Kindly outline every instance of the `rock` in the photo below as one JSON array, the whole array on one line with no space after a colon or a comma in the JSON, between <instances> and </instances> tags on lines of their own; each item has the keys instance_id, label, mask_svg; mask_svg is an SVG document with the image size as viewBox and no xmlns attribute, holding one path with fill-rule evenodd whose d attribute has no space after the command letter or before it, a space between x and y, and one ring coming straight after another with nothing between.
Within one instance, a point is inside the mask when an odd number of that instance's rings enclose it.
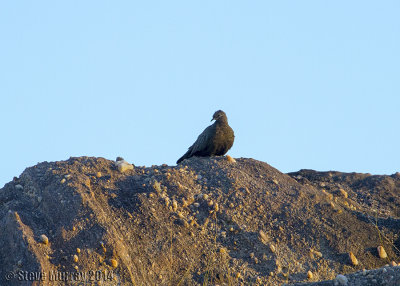
<instances>
[{"instance_id":1,"label":"rock","mask_svg":"<svg viewBox=\"0 0 400 286\"><path fill-rule=\"evenodd\" d=\"M377 250L378 250L379 257L383 259L387 258L387 254L383 246L378 246Z\"/></svg>"},{"instance_id":2,"label":"rock","mask_svg":"<svg viewBox=\"0 0 400 286\"><path fill-rule=\"evenodd\" d=\"M313 273L310 271L308 271L307 274L307 279L310 280L313 278Z\"/></svg>"},{"instance_id":3,"label":"rock","mask_svg":"<svg viewBox=\"0 0 400 286\"><path fill-rule=\"evenodd\" d=\"M17 184L16 186L15 184L15 189L18 190L23 190L23 186L19 184Z\"/></svg>"},{"instance_id":4,"label":"rock","mask_svg":"<svg viewBox=\"0 0 400 286\"><path fill-rule=\"evenodd\" d=\"M126 161L122 159L123 160L117 160L115 164L119 171L122 173L129 170L133 170L134 168L133 164L130 164Z\"/></svg>"},{"instance_id":5,"label":"rock","mask_svg":"<svg viewBox=\"0 0 400 286\"><path fill-rule=\"evenodd\" d=\"M228 162L232 163L236 163L236 160L229 155L226 156Z\"/></svg>"},{"instance_id":6,"label":"rock","mask_svg":"<svg viewBox=\"0 0 400 286\"><path fill-rule=\"evenodd\" d=\"M266 233L265 235L265 232L261 230L259 232L259 238L261 242L265 244L269 242L270 239Z\"/></svg>"},{"instance_id":7,"label":"rock","mask_svg":"<svg viewBox=\"0 0 400 286\"><path fill-rule=\"evenodd\" d=\"M46 245L49 243L49 240L47 236L43 234L40 236L40 242Z\"/></svg>"},{"instance_id":8,"label":"rock","mask_svg":"<svg viewBox=\"0 0 400 286\"><path fill-rule=\"evenodd\" d=\"M358 261L354 254L351 252L349 252L349 257L351 262L353 266L357 266L358 265Z\"/></svg>"},{"instance_id":9,"label":"rock","mask_svg":"<svg viewBox=\"0 0 400 286\"><path fill-rule=\"evenodd\" d=\"M345 198L348 198L348 194L344 189L340 189L339 191L341 195Z\"/></svg>"},{"instance_id":10,"label":"rock","mask_svg":"<svg viewBox=\"0 0 400 286\"><path fill-rule=\"evenodd\" d=\"M345 276L340 274L336 276L335 281L336 283L337 281L338 285L348 285L348 278Z\"/></svg>"},{"instance_id":11,"label":"rock","mask_svg":"<svg viewBox=\"0 0 400 286\"><path fill-rule=\"evenodd\" d=\"M110 259L110 263L113 268L119 267L118 266L118 261L114 259Z\"/></svg>"}]
</instances>

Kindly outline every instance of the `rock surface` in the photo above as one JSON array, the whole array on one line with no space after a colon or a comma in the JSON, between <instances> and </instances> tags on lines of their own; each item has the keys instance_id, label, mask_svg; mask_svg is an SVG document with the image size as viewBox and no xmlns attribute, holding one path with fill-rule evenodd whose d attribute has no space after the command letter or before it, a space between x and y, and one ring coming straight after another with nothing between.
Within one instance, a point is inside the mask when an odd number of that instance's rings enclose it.
<instances>
[{"instance_id":1,"label":"rock surface","mask_svg":"<svg viewBox=\"0 0 400 286\"><path fill-rule=\"evenodd\" d=\"M208 285L335 285L335 278L340 274L345 275L349 285L400 285L400 267L382 267L393 261L400 262L400 175L376 176L365 174L302 170L296 173L284 174L265 163L251 159L240 158L233 164L224 157L192 158L175 167L165 165L148 168L135 166L131 169L120 172L114 161L90 157L80 157L58 162L45 162L26 169L20 176L0 189L0 285L31 285L41 278L33 274L42 273L41 285L54 285L57 278L59 285L77 285L82 281L94 281L102 285ZM385 260L379 257L377 246L383 246L387 254ZM356 266L350 261L349 252L354 254L358 261ZM47 244L41 242L42 233L48 238Z\"/></svg>"}]
</instances>

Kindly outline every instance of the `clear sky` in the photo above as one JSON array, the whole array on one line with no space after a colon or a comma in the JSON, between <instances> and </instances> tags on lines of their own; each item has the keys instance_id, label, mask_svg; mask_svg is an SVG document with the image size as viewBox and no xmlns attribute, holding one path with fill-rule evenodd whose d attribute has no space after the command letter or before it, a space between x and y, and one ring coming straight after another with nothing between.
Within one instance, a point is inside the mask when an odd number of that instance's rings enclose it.
<instances>
[{"instance_id":1,"label":"clear sky","mask_svg":"<svg viewBox=\"0 0 400 286\"><path fill-rule=\"evenodd\" d=\"M174 164L209 123L213 113L220 108L225 111L236 136L235 143L229 154L234 157L249 157L266 162L284 172L296 171L302 168L390 174L400 171L399 107L400 103L400 1L115 1L0 1L0 56L1 140L0 187L31 165L44 161L66 160L71 156L97 156L112 159L121 156L138 166Z\"/></svg>"}]
</instances>

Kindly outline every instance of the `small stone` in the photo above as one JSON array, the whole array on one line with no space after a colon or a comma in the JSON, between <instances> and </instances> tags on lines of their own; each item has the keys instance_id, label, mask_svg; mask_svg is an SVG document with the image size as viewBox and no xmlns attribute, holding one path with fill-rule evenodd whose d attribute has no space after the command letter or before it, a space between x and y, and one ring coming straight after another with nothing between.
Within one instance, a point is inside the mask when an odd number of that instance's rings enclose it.
<instances>
[{"instance_id":1,"label":"small stone","mask_svg":"<svg viewBox=\"0 0 400 286\"><path fill-rule=\"evenodd\" d=\"M274 245L272 244L270 244L269 247L271 252L274 253L275 253L276 249Z\"/></svg>"},{"instance_id":2,"label":"small stone","mask_svg":"<svg viewBox=\"0 0 400 286\"><path fill-rule=\"evenodd\" d=\"M81 252L80 248L77 248L76 251L78 254Z\"/></svg>"},{"instance_id":3,"label":"small stone","mask_svg":"<svg viewBox=\"0 0 400 286\"><path fill-rule=\"evenodd\" d=\"M385 273L387 272L387 269L385 268L383 268L382 272Z\"/></svg>"},{"instance_id":4,"label":"small stone","mask_svg":"<svg viewBox=\"0 0 400 286\"><path fill-rule=\"evenodd\" d=\"M310 271L308 271L307 273L307 277L310 281L313 277L313 273Z\"/></svg>"},{"instance_id":5,"label":"small stone","mask_svg":"<svg viewBox=\"0 0 400 286\"><path fill-rule=\"evenodd\" d=\"M356 266L358 265L358 261L354 254L351 252L349 252L349 257L351 261L352 265Z\"/></svg>"},{"instance_id":6,"label":"small stone","mask_svg":"<svg viewBox=\"0 0 400 286\"><path fill-rule=\"evenodd\" d=\"M47 245L49 241L47 236L43 234L40 236L40 242L46 245Z\"/></svg>"},{"instance_id":7,"label":"small stone","mask_svg":"<svg viewBox=\"0 0 400 286\"><path fill-rule=\"evenodd\" d=\"M128 163L128 162L124 160L120 160L116 162L115 165L121 173L122 173L128 170L133 170L134 168L134 166L133 165Z\"/></svg>"},{"instance_id":8,"label":"small stone","mask_svg":"<svg viewBox=\"0 0 400 286\"><path fill-rule=\"evenodd\" d=\"M393 266L397 266L397 263L395 261L391 261L390 265Z\"/></svg>"},{"instance_id":9,"label":"small stone","mask_svg":"<svg viewBox=\"0 0 400 286\"><path fill-rule=\"evenodd\" d=\"M267 234L266 235L264 231L260 230L259 233L259 238L261 242L265 244L266 243L270 240Z\"/></svg>"},{"instance_id":10,"label":"small stone","mask_svg":"<svg viewBox=\"0 0 400 286\"><path fill-rule=\"evenodd\" d=\"M348 198L348 194L344 189L340 189L339 191L341 195L345 198Z\"/></svg>"},{"instance_id":11,"label":"small stone","mask_svg":"<svg viewBox=\"0 0 400 286\"><path fill-rule=\"evenodd\" d=\"M97 172L96 175L97 178L100 178L102 176L101 172Z\"/></svg>"},{"instance_id":12,"label":"small stone","mask_svg":"<svg viewBox=\"0 0 400 286\"><path fill-rule=\"evenodd\" d=\"M348 278L345 276L340 274L338 275L337 275L335 279L339 284L340 285L347 285L348 283Z\"/></svg>"},{"instance_id":13,"label":"small stone","mask_svg":"<svg viewBox=\"0 0 400 286\"><path fill-rule=\"evenodd\" d=\"M23 186L19 184L17 184L16 186L15 184L15 189L18 190L22 190L23 188Z\"/></svg>"},{"instance_id":14,"label":"small stone","mask_svg":"<svg viewBox=\"0 0 400 286\"><path fill-rule=\"evenodd\" d=\"M173 210L176 211L178 207L177 201L174 199L172 203Z\"/></svg>"},{"instance_id":15,"label":"small stone","mask_svg":"<svg viewBox=\"0 0 400 286\"><path fill-rule=\"evenodd\" d=\"M62 184L64 184L66 181L66 179L64 178L59 182Z\"/></svg>"},{"instance_id":16,"label":"small stone","mask_svg":"<svg viewBox=\"0 0 400 286\"><path fill-rule=\"evenodd\" d=\"M317 251L313 251L314 254L320 258L322 258L322 256L323 256L321 252Z\"/></svg>"},{"instance_id":17,"label":"small stone","mask_svg":"<svg viewBox=\"0 0 400 286\"><path fill-rule=\"evenodd\" d=\"M203 194L202 198L205 200L208 200L209 196L207 194Z\"/></svg>"},{"instance_id":18,"label":"small stone","mask_svg":"<svg viewBox=\"0 0 400 286\"><path fill-rule=\"evenodd\" d=\"M73 260L75 263L78 262L78 257L79 256L75 255L73 256Z\"/></svg>"},{"instance_id":19,"label":"small stone","mask_svg":"<svg viewBox=\"0 0 400 286\"><path fill-rule=\"evenodd\" d=\"M193 206L197 208L201 205L200 204L196 202L197 203L193 203Z\"/></svg>"},{"instance_id":20,"label":"small stone","mask_svg":"<svg viewBox=\"0 0 400 286\"><path fill-rule=\"evenodd\" d=\"M228 253L227 252L227 249L225 247L221 247L219 250L219 253L224 254Z\"/></svg>"},{"instance_id":21,"label":"small stone","mask_svg":"<svg viewBox=\"0 0 400 286\"><path fill-rule=\"evenodd\" d=\"M383 259L387 258L387 254L384 248L382 247L384 246L378 246L377 250L378 250L379 257L382 259Z\"/></svg>"},{"instance_id":22,"label":"small stone","mask_svg":"<svg viewBox=\"0 0 400 286\"><path fill-rule=\"evenodd\" d=\"M236 163L236 160L229 155L226 156L228 162L232 163Z\"/></svg>"},{"instance_id":23,"label":"small stone","mask_svg":"<svg viewBox=\"0 0 400 286\"><path fill-rule=\"evenodd\" d=\"M114 259L110 259L111 266L114 268L118 267L118 261Z\"/></svg>"}]
</instances>

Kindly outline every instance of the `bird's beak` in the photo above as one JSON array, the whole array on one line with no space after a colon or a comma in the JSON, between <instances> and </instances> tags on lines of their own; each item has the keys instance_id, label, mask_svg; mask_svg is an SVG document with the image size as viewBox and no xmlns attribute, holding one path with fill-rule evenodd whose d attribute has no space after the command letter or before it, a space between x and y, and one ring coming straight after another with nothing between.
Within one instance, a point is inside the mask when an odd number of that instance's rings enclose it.
<instances>
[{"instance_id":1,"label":"bird's beak","mask_svg":"<svg viewBox=\"0 0 400 286\"><path fill-rule=\"evenodd\" d=\"M215 120L216 119L212 118L211 121Z\"/></svg>"}]
</instances>

